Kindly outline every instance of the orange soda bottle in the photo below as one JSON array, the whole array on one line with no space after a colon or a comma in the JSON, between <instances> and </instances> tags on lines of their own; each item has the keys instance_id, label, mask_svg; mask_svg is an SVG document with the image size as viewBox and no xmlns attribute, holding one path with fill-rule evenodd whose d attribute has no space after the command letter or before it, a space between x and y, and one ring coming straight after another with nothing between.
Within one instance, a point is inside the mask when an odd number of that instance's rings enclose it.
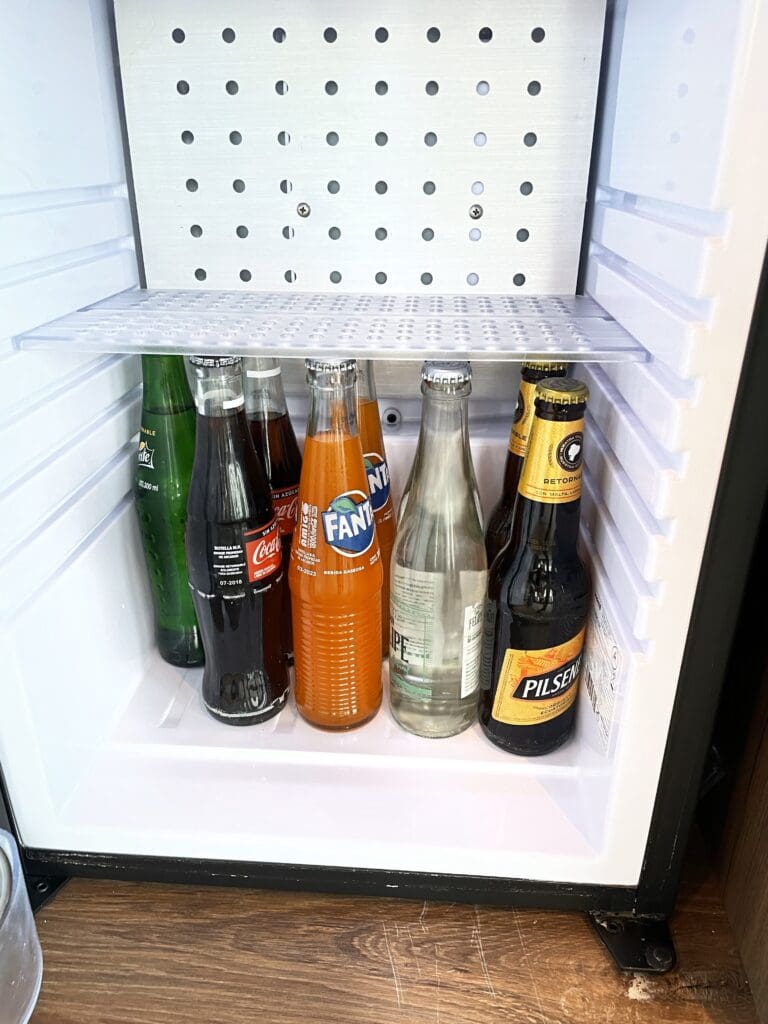
<instances>
[{"instance_id":1,"label":"orange soda bottle","mask_svg":"<svg viewBox=\"0 0 768 1024\"><path fill-rule=\"evenodd\" d=\"M313 725L344 730L361 724L373 716L381 704L381 596L383 572L357 421L357 368L354 360L306 359L310 399L307 429L298 498L298 518L293 540L289 573L294 634L295 694L298 711Z\"/></svg>"},{"instance_id":2,"label":"orange soda bottle","mask_svg":"<svg viewBox=\"0 0 768 1024\"><path fill-rule=\"evenodd\" d=\"M360 360L358 364L358 416L360 435L375 524L381 555L384 581L382 591L382 657L389 655L390 625L389 601L390 561L395 535L395 519L390 487L389 471L383 440L372 360Z\"/></svg>"}]
</instances>

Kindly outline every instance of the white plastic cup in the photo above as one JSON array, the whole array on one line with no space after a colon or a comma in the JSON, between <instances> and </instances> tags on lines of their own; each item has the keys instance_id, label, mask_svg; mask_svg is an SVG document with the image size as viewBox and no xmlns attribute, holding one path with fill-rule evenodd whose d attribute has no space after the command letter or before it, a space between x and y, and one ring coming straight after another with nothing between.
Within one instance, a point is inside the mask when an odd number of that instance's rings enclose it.
<instances>
[{"instance_id":1,"label":"white plastic cup","mask_svg":"<svg viewBox=\"0 0 768 1024\"><path fill-rule=\"evenodd\" d=\"M31 1016L39 995L43 970L42 953L26 888L16 843L9 833L0 829L0 1024L25 1024Z\"/></svg>"}]
</instances>

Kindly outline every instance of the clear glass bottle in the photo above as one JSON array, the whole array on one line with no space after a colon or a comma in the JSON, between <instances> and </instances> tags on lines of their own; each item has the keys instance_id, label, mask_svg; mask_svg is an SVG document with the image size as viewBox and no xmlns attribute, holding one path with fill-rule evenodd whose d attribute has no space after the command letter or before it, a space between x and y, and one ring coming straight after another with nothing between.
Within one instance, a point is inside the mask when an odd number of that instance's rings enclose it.
<instances>
[{"instance_id":1,"label":"clear glass bottle","mask_svg":"<svg viewBox=\"0 0 768 1024\"><path fill-rule=\"evenodd\" d=\"M427 362L422 367L422 419L407 506L400 520L392 556L390 666L392 713L404 728L416 734L434 738L453 735L470 726L476 717L487 565L477 486L468 437L468 399L471 392L471 371L469 362Z\"/></svg>"}]
</instances>

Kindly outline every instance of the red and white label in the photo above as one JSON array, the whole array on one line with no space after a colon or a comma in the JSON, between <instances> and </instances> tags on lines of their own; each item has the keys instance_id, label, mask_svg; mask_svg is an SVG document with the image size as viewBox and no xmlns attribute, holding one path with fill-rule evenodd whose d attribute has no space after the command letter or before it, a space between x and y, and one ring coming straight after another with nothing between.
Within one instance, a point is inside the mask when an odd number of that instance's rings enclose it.
<instances>
[{"instance_id":1,"label":"red and white label","mask_svg":"<svg viewBox=\"0 0 768 1024\"><path fill-rule=\"evenodd\" d=\"M253 583L261 581L277 572L281 566L282 553L280 533L276 519L272 519L267 525L244 533L245 547L247 561L249 582Z\"/></svg>"},{"instance_id":2,"label":"red and white label","mask_svg":"<svg viewBox=\"0 0 768 1024\"><path fill-rule=\"evenodd\" d=\"M298 483L294 486L273 490L271 494L275 515L278 525L280 534L284 536L293 534L298 514Z\"/></svg>"}]
</instances>

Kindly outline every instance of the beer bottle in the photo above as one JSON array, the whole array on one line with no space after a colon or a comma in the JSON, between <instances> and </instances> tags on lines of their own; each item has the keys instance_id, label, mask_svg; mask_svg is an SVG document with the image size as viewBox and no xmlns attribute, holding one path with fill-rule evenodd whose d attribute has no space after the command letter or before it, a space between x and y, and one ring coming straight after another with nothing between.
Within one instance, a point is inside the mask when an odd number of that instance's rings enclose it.
<instances>
[{"instance_id":1,"label":"beer bottle","mask_svg":"<svg viewBox=\"0 0 768 1024\"><path fill-rule=\"evenodd\" d=\"M426 737L449 737L467 728L476 720L484 602L487 570L477 487L468 437L468 403L471 390L471 371L469 362L425 362L422 368L422 417L414 471L406 509L399 522L392 558L390 667L392 715L407 731Z\"/></svg>"},{"instance_id":2,"label":"beer bottle","mask_svg":"<svg viewBox=\"0 0 768 1024\"><path fill-rule=\"evenodd\" d=\"M358 423L377 536L381 553L384 581L382 591L382 656L386 657L389 652L389 609L390 563L395 534L395 520L390 488L389 472L384 445L372 360L358 360Z\"/></svg>"},{"instance_id":3,"label":"beer bottle","mask_svg":"<svg viewBox=\"0 0 768 1024\"><path fill-rule=\"evenodd\" d=\"M285 705L288 687L288 670L284 654L281 627L286 582L280 536L264 468L255 450L246 420L240 358L192 356L190 362L196 379L195 402L198 413L194 461L189 491L186 542L190 585L206 652L201 696L210 715L229 725L250 725L275 716Z\"/></svg>"},{"instance_id":4,"label":"beer bottle","mask_svg":"<svg viewBox=\"0 0 768 1024\"><path fill-rule=\"evenodd\" d=\"M275 358L259 357L243 359L246 415L254 446L261 459L269 483L273 507L281 538L284 572L288 571L292 538L297 517L299 480L301 471L301 456L288 412L279 361ZM289 587L284 586L283 624L284 650L290 663L293 659L293 643Z\"/></svg>"},{"instance_id":5,"label":"beer bottle","mask_svg":"<svg viewBox=\"0 0 768 1024\"><path fill-rule=\"evenodd\" d=\"M553 378L537 384L530 444L520 479L511 539L490 570L486 611L484 663L479 720L488 739L509 752L526 755L544 754L561 745L572 731L590 593L589 575L577 552L579 526L584 416L589 391L582 382L568 378Z\"/></svg>"},{"instance_id":6,"label":"beer bottle","mask_svg":"<svg viewBox=\"0 0 768 1024\"><path fill-rule=\"evenodd\" d=\"M188 583L184 538L187 509L187 500L195 443L195 414L182 357L170 355L143 355L142 360L143 382L143 406L134 484L134 496L154 607L156 641L161 655L166 661L179 666L200 665L203 661L203 648Z\"/></svg>"},{"instance_id":7,"label":"beer bottle","mask_svg":"<svg viewBox=\"0 0 768 1024\"><path fill-rule=\"evenodd\" d=\"M523 362L521 370L521 380L509 440L504 472L502 493L499 501L490 514L486 530L485 541L489 568L510 537L514 506L521 472L527 449L534 412L534 399L536 384L545 378L564 376L567 368L565 363L545 362Z\"/></svg>"}]
</instances>

